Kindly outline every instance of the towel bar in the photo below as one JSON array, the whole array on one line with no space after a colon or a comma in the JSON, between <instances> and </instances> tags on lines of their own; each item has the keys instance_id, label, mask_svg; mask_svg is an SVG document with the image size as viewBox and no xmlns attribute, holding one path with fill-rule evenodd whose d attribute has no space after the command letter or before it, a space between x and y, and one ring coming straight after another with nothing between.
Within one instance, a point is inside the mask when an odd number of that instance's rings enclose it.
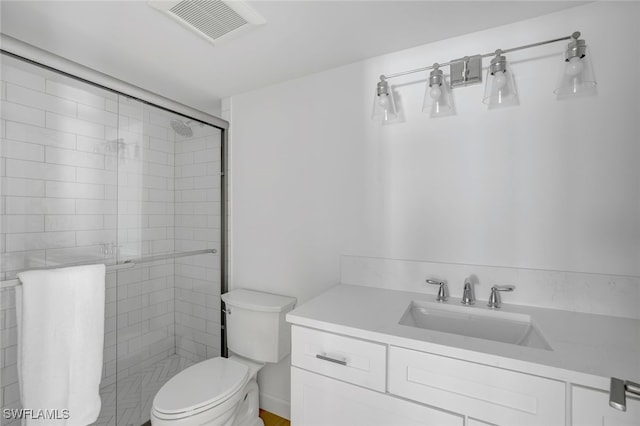
<instances>
[{"instance_id":1,"label":"towel bar","mask_svg":"<svg viewBox=\"0 0 640 426\"><path fill-rule=\"evenodd\" d=\"M106 265L106 271L109 272L132 268L139 264L151 262L192 256L204 254L216 254L218 249L204 249L185 252L170 253L150 256L127 260L121 263ZM97 261L69 264L59 265L44 267L34 268L30 270L43 270L77 266L100 263ZM0 290L13 287L20 284L20 280L17 278L5 280L0 282Z\"/></svg>"}]
</instances>

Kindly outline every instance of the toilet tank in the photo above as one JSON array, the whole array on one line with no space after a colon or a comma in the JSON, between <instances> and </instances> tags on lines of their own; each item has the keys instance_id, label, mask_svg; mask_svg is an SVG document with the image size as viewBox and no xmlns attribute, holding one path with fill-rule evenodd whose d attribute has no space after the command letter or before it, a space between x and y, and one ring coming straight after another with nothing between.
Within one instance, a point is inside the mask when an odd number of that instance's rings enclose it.
<instances>
[{"instance_id":1,"label":"toilet tank","mask_svg":"<svg viewBox=\"0 0 640 426\"><path fill-rule=\"evenodd\" d=\"M229 350L241 356L260 362L278 362L290 353L291 327L285 322L285 315L294 308L297 298L243 289L236 289L220 296L226 305L226 316L227 346Z\"/></svg>"}]
</instances>

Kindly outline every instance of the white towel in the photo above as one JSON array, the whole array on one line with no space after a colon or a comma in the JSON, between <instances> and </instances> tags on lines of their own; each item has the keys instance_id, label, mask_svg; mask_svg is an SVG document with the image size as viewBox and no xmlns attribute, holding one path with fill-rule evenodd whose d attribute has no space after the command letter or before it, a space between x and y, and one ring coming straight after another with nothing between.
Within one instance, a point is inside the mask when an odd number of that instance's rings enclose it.
<instances>
[{"instance_id":1,"label":"white towel","mask_svg":"<svg viewBox=\"0 0 640 426\"><path fill-rule=\"evenodd\" d=\"M16 287L16 304L18 347L18 374L22 407L32 412L23 419L22 425L49 425L82 426L95 422L101 409L99 389L102 372L104 336L105 289L105 265L88 265L58 269L22 272L17 275L23 285Z\"/></svg>"}]
</instances>

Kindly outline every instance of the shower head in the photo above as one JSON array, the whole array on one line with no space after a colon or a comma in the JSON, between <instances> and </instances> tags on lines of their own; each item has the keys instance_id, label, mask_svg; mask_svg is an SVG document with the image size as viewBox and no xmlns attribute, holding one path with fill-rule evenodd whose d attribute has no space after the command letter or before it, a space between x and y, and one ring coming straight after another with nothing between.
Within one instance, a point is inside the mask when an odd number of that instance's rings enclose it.
<instances>
[{"instance_id":1,"label":"shower head","mask_svg":"<svg viewBox=\"0 0 640 426\"><path fill-rule=\"evenodd\" d=\"M192 121L190 120L185 122L181 120L175 119L171 119L170 123L174 131L178 134L185 137L189 137L193 136L193 131L188 124Z\"/></svg>"}]
</instances>

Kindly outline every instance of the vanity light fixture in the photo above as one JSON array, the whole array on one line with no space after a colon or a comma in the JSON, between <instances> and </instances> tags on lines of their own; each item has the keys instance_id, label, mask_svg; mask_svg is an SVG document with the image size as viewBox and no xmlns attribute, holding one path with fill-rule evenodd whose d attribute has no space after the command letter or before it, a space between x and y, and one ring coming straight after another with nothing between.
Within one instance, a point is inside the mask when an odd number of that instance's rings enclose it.
<instances>
[{"instance_id":1,"label":"vanity light fixture","mask_svg":"<svg viewBox=\"0 0 640 426\"><path fill-rule=\"evenodd\" d=\"M564 58L565 65L562 70L558 85L554 92L557 96L557 99L563 99L574 96L592 95L596 93L596 82L591 62L591 58L585 40L579 38L581 32L574 32L571 37L572 39L564 53Z\"/></svg>"},{"instance_id":2,"label":"vanity light fixture","mask_svg":"<svg viewBox=\"0 0 640 426\"><path fill-rule=\"evenodd\" d=\"M452 101L451 93L447 84L442 70L439 69L439 65L435 63L429 77L429 82L425 90L423 105L423 112L430 112L430 117L439 117L451 115L455 114Z\"/></svg>"},{"instance_id":3,"label":"vanity light fixture","mask_svg":"<svg viewBox=\"0 0 640 426\"><path fill-rule=\"evenodd\" d=\"M498 49L495 53L495 57L491 61L487 73L484 98L483 102L488 105L490 109L497 107L512 106L518 105L518 98L513 77L508 65L506 58L503 54L502 50Z\"/></svg>"},{"instance_id":4,"label":"vanity light fixture","mask_svg":"<svg viewBox=\"0 0 640 426\"><path fill-rule=\"evenodd\" d=\"M392 92L390 89L389 85L384 76L380 75L380 80L377 84L374 99L372 118L382 120L380 121L387 122L397 118L397 114Z\"/></svg>"},{"instance_id":5,"label":"vanity light fixture","mask_svg":"<svg viewBox=\"0 0 640 426\"><path fill-rule=\"evenodd\" d=\"M494 52L469 56L442 63L435 63L431 66L381 76L376 88L372 118L387 122L397 118L397 111L388 79L431 70L425 92L423 111L430 111L431 118L454 114L453 101L450 89L482 82L482 58L493 56L487 72L485 92L483 102L489 105L489 109L510 105L518 105L519 101L514 79L505 56L508 53L562 41L570 40L567 48L563 55L564 65L560 81L554 91L557 95L557 99L563 99L580 95L588 95L595 94L596 81L586 43L581 37L581 32L574 32L572 35L503 50L499 49ZM441 67L449 66L449 86Z\"/></svg>"}]
</instances>

